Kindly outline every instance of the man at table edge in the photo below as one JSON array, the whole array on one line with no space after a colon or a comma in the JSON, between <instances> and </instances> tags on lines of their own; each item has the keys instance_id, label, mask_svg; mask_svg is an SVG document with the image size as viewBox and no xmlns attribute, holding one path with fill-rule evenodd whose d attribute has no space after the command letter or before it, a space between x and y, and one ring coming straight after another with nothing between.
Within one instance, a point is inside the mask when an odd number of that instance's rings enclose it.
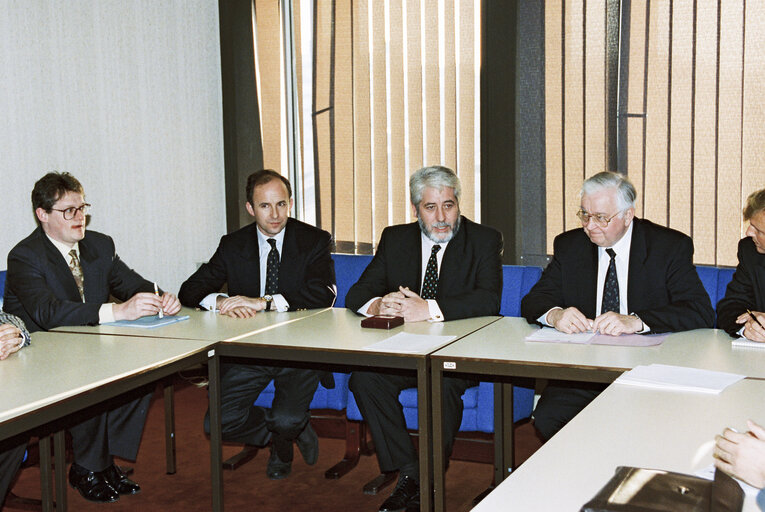
<instances>
[{"instance_id":1,"label":"man at table edge","mask_svg":"<svg viewBox=\"0 0 765 512\"><path fill-rule=\"evenodd\" d=\"M157 293L154 283L147 281L121 261L109 236L93 231L86 231L87 216L90 205L85 202L84 189L78 180L69 173L49 172L35 183L31 196L33 210L38 227L26 238L17 244L9 253L3 309L21 318L31 332L69 325L92 325L120 320L132 320L157 313L162 309L168 316L180 311L180 301L171 293ZM126 476L114 462L114 456L135 461L152 391L147 387L111 401L119 405L102 405L102 411L69 428L73 441L74 461L69 472L69 482L87 500L104 503L117 501L121 496L139 493L141 488ZM121 303L109 302L110 295L116 297Z\"/></svg>"},{"instance_id":2,"label":"man at table edge","mask_svg":"<svg viewBox=\"0 0 765 512\"><path fill-rule=\"evenodd\" d=\"M384 228L374 257L358 281L351 288L346 297L346 307L363 315L391 315L403 317L406 322L427 321L438 322L470 317L499 314L502 286L502 236L497 230L475 223L460 214L459 204L461 191L459 178L451 169L439 166L421 168L411 176L409 184L412 212L418 222ZM410 440L398 395L401 390L416 386L416 377L410 376L353 371L349 384L363 417L369 425L377 452L380 469L384 472L399 471L399 479L395 489L378 509L383 512L406 510L419 510L419 468L417 454ZM443 383L444 449L447 460L462 418L462 393L475 383L464 379L445 377Z\"/></svg>"},{"instance_id":3,"label":"man at table edge","mask_svg":"<svg viewBox=\"0 0 765 512\"><path fill-rule=\"evenodd\" d=\"M554 240L553 257L537 283L521 301L521 314L531 323L553 327L565 333L576 333L591 330L610 335L674 332L713 326L714 310L692 262L693 241L683 233L635 217L636 191L631 182L622 174L604 171L585 180L580 191L581 202L577 215L583 226L559 235ZM546 440L551 437L603 390L603 385L552 380L543 391L534 413L535 426Z\"/></svg>"},{"instance_id":4,"label":"man at table edge","mask_svg":"<svg viewBox=\"0 0 765 512\"><path fill-rule=\"evenodd\" d=\"M11 355L30 343L30 336L22 320L13 315L0 311L0 360L5 360ZM25 439L15 438L9 441L3 441L3 449L0 453L0 510L1 510L9 487L22 462L26 444Z\"/></svg>"},{"instance_id":5,"label":"man at table edge","mask_svg":"<svg viewBox=\"0 0 765 512\"><path fill-rule=\"evenodd\" d=\"M184 305L218 311L222 314L237 318L246 318L269 311L284 311L332 306L336 298L334 266L331 256L332 240L328 232L289 217L293 204L291 184L287 179L273 170L265 169L253 173L247 178L245 208L255 222L222 237L214 255L183 283L178 296ZM334 387L332 373L307 369L224 362L221 367L221 425L224 440L262 447L271 441L271 452L266 471L268 477L275 480L287 477L291 471L294 441L307 464L315 464L318 454L318 438L310 423L310 403L320 380L325 387ZM266 410L253 404L272 379L276 389L272 407ZM205 418L205 428L209 433L209 411ZM228 289L228 295L219 293L224 284Z\"/></svg>"},{"instance_id":6,"label":"man at table edge","mask_svg":"<svg viewBox=\"0 0 765 512\"><path fill-rule=\"evenodd\" d=\"M725 296L717 304L717 326L735 337L742 336L754 341L765 342L765 290L765 188L749 194L743 213L744 220L749 222L745 237L738 242L738 263L732 278L726 289Z\"/></svg>"}]
</instances>

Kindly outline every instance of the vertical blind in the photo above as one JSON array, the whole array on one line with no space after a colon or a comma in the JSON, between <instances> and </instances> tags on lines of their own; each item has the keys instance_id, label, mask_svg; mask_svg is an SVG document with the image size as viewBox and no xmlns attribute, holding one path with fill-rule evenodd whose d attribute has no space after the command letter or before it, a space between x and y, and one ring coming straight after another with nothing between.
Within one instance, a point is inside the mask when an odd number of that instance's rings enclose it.
<instances>
[{"instance_id":1,"label":"vertical blind","mask_svg":"<svg viewBox=\"0 0 765 512\"><path fill-rule=\"evenodd\" d=\"M479 210L480 148L479 97L480 44L480 0L305 0L292 2L295 58L300 119L297 136L301 149L301 178L306 191L298 208L307 220L333 233L339 250L369 252L385 226L413 220L409 204L408 179L412 172L426 165L444 165L455 170L462 180L461 212L476 220ZM253 0L256 66L265 166L287 174L285 104L283 19L279 3L272 0Z\"/></svg>"},{"instance_id":2,"label":"vertical blind","mask_svg":"<svg viewBox=\"0 0 765 512\"><path fill-rule=\"evenodd\" d=\"M605 49L607 0L545 2L545 69L547 229L548 251L552 252L552 239L561 231L580 226L575 216L579 203L578 192L583 179L607 168L607 118L617 114L607 109L607 59L620 58L619 86L627 94L619 115L627 118L618 134L619 151L625 153L625 171L638 190L637 215L684 232L694 239L696 264L736 265L736 245L745 228L740 215L748 193L765 186L765 114L762 99L765 88L765 4L740 0L707 0L621 1L621 26L629 28L621 34L621 48L617 56L609 57Z\"/></svg>"}]
</instances>

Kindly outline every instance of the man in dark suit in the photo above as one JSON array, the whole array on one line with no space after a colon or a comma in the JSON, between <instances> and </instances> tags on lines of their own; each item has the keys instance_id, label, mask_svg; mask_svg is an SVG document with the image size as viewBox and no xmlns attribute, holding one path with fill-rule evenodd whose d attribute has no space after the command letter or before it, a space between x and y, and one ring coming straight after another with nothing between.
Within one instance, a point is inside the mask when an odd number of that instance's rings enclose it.
<instances>
[{"instance_id":1,"label":"man in dark suit","mask_svg":"<svg viewBox=\"0 0 765 512\"><path fill-rule=\"evenodd\" d=\"M180 303L174 295L166 293L159 297L154 292L154 285L126 266L117 256L112 238L86 229L86 216L90 205L85 203L83 189L78 180L68 173L47 173L35 184L32 194L32 204L39 227L9 252L3 310L22 318L31 331L47 330L64 325L92 325L119 320L130 320L157 313L161 309L170 316L180 311ZM88 500L99 502L114 502L123 494L136 494L141 488L126 477L114 463L113 455L135 460L151 393L138 398L126 397L120 405L96 415L69 429L73 440L74 462L69 473L70 483ZM110 294L124 303L109 303Z\"/></svg>"},{"instance_id":2,"label":"man in dark suit","mask_svg":"<svg viewBox=\"0 0 765 512\"><path fill-rule=\"evenodd\" d=\"M745 237L738 244L738 264L732 279L727 287L725 296L717 305L717 319L718 327L725 330L732 336L743 336L754 341L765 342L765 290L765 188L750 194L743 212L744 220L750 222Z\"/></svg>"},{"instance_id":3,"label":"man in dark suit","mask_svg":"<svg viewBox=\"0 0 765 512\"><path fill-rule=\"evenodd\" d=\"M245 318L270 310L281 311L332 306L336 297L334 267L331 257L332 240L329 233L289 217L293 202L289 181L273 170L261 170L248 176L246 209L256 222L223 237L215 253L207 264L202 265L181 287L179 297L183 305L204 307L232 317ZM299 449L308 464L315 464L318 454L318 437L310 425L309 406L319 381L319 373L314 370L224 363L221 369L221 421L224 440L260 446L272 441L267 473L270 479L280 479L290 475L294 440ZM252 404L272 379L277 389L272 406L267 412ZM334 385L331 374L322 374L322 382L327 388ZM228 295L218 293L224 285L228 286ZM209 433L209 411L204 422Z\"/></svg>"},{"instance_id":4,"label":"man in dark suit","mask_svg":"<svg viewBox=\"0 0 765 512\"><path fill-rule=\"evenodd\" d=\"M584 227L563 233L555 238L553 258L545 270L540 280L522 300L521 313L529 322L553 327L565 333L576 333L591 330L610 335L673 332L713 326L714 315L709 298L699 279L692 261L693 245L690 238L681 233L635 217L634 203L636 195L634 187L623 175L611 172L602 172L586 180L582 186L580 209L577 215ZM534 414L536 427L547 440L584 407L603 389L602 385L552 381L542 394Z\"/></svg>"},{"instance_id":5,"label":"man in dark suit","mask_svg":"<svg viewBox=\"0 0 765 512\"><path fill-rule=\"evenodd\" d=\"M389 227L384 230L375 255L357 283L352 286L346 297L346 307L367 316L383 314L403 317L407 322L426 321L444 321L499 313L502 289L502 238L500 233L460 216L459 203L461 189L459 179L453 171L444 167L435 166L421 169L410 178L410 193L413 214L419 222ZM370 427L382 472L399 471L399 481L393 493L380 507L380 511L419 510L419 471L416 452L409 438L398 394L403 389L416 386L416 377L366 372L352 372L350 385L363 416ZM446 377L443 385L445 454L449 455L462 415L462 393L474 383L466 380Z\"/></svg>"},{"instance_id":6,"label":"man in dark suit","mask_svg":"<svg viewBox=\"0 0 765 512\"><path fill-rule=\"evenodd\" d=\"M22 462L27 440L16 438L0 441L0 510L2 508L5 497L12 481ZM30 336L23 323L18 317L0 311L0 360L3 360L30 343Z\"/></svg>"}]
</instances>

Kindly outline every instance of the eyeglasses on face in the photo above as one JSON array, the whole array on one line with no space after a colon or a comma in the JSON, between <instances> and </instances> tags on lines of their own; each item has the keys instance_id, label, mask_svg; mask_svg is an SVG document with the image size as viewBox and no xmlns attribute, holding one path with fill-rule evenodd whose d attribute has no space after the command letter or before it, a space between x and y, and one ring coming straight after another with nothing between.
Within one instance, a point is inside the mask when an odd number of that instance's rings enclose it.
<instances>
[{"instance_id":1,"label":"eyeglasses on face","mask_svg":"<svg viewBox=\"0 0 765 512\"><path fill-rule=\"evenodd\" d=\"M65 209L61 209L51 208L51 210L62 212L63 216L65 220L70 220L74 218L78 212L82 212L83 216L87 216L89 214L92 204L85 203L78 207L70 207Z\"/></svg>"},{"instance_id":2,"label":"eyeglasses on face","mask_svg":"<svg viewBox=\"0 0 765 512\"><path fill-rule=\"evenodd\" d=\"M612 219L619 215L623 210L618 211L609 217L603 214L591 214L582 209L580 209L576 214L584 227L589 223L591 219L601 228L606 228Z\"/></svg>"}]
</instances>

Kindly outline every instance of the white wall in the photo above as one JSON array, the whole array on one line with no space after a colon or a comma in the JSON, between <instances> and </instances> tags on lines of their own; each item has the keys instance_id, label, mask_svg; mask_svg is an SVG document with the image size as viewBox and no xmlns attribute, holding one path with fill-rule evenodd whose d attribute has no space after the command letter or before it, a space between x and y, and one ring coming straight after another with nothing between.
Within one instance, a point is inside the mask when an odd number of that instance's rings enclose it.
<instances>
[{"instance_id":1,"label":"white wall","mask_svg":"<svg viewBox=\"0 0 765 512\"><path fill-rule=\"evenodd\" d=\"M36 228L29 199L34 182L50 170L69 171L83 183L87 201L94 205L89 228L112 235L122 259L149 280L157 280L166 290L175 291L200 261L207 261L225 230L223 156L218 0L0 0L0 265L0 269L6 268L7 254L14 245Z\"/></svg>"}]
</instances>

